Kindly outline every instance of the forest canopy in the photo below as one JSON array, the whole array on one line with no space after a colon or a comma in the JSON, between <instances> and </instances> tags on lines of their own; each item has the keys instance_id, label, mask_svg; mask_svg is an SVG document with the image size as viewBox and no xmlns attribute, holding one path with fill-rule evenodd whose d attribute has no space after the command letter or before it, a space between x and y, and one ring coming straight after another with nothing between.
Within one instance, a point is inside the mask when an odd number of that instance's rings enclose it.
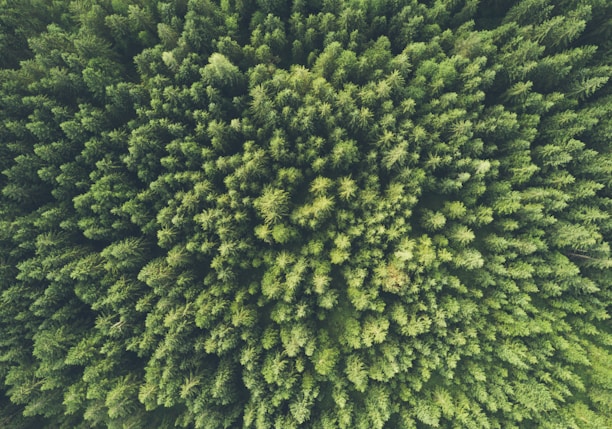
<instances>
[{"instance_id":1,"label":"forest canopy","mask_svg":"<svg viewBox=\"0 0 612 429\"><path fill-rule=\"evenodd\" d=\"M606 0L0 0L0 428L252 428L256 429L609 428L612 421L611 241L612 235L612 3Z\"/></svg>"}]
</instances>

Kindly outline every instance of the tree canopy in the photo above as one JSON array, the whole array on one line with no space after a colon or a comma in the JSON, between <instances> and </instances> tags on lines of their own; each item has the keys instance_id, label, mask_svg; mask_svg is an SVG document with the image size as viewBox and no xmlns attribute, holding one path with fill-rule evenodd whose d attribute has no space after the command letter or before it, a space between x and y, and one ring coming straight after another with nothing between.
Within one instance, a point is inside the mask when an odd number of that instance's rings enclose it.
<instances>
[{"instance_id":1,"label":"tree canopy","mask_svg":"<svg viewBox=\"0 0 612 429\"><path fill-rule=\"evenodd\" d=\"M611 243L612 233L612 3L605 0L256 0L0 0L0 426L10 428L252 428L257 429L608 428L612 419Z\"/></svg>"}]
</instances>

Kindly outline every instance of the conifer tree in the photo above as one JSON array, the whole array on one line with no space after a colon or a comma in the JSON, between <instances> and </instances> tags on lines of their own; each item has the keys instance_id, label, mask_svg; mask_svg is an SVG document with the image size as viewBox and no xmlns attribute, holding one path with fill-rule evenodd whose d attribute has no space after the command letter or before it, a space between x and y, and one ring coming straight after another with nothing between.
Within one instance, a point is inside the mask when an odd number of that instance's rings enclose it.
<instances>
[{"instance_id":1,"label":"conifer tree","mask_svg":"<svg viewBox=\"0 0 612 429\"><path fill-rule=\"evenodd\" d=\"M605 428L612 419L610 353L612 159L610 153L610 3L605 1L375 0L344 1L114 0L55 2L0 0L0 427L91 428L381 428Z\"/></svg>"}]
</instances>

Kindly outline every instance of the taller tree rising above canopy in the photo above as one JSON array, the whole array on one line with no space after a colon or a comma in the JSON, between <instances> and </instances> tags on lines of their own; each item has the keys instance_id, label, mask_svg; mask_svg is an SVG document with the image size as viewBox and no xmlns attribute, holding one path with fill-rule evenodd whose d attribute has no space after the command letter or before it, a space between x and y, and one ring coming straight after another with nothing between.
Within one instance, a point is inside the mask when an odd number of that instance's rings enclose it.
<instances>
[{"instance_id":1,"label":"taller tree rising above canopy","mask_svg":"<svg viewBox=\"0 0 612 429\"><path fill-rule=\"evenodd\" d=\"M375 428L606 428L612 420L612 341L609 322L612 159L610 145L612 5L609 1L497 0L294 0L173 0L82 0L74 1L0 0L0 187L0 426L14 428Z\"/></svg>"}]
</instances>

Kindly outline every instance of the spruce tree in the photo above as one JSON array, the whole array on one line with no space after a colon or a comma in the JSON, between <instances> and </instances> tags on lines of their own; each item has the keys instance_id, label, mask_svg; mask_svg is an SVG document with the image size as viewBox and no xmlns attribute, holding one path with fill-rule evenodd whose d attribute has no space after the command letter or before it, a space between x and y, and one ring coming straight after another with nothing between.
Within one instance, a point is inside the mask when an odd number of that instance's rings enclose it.
<instances>
[{"instance_id":1,"label":"spruce tree","mask_svg":"<svg viewBox=\"0 0 612 429\"><path fill-rule=\"evenodd\" d=\"M612 419L609 322L611 267L610 41L612 8L607 1L376 0L334 1L99 0L54 2L0 0L0 330L0 426L19 428L159 427L230 428L605 428Z\"/></svg>"}]
</instances>

